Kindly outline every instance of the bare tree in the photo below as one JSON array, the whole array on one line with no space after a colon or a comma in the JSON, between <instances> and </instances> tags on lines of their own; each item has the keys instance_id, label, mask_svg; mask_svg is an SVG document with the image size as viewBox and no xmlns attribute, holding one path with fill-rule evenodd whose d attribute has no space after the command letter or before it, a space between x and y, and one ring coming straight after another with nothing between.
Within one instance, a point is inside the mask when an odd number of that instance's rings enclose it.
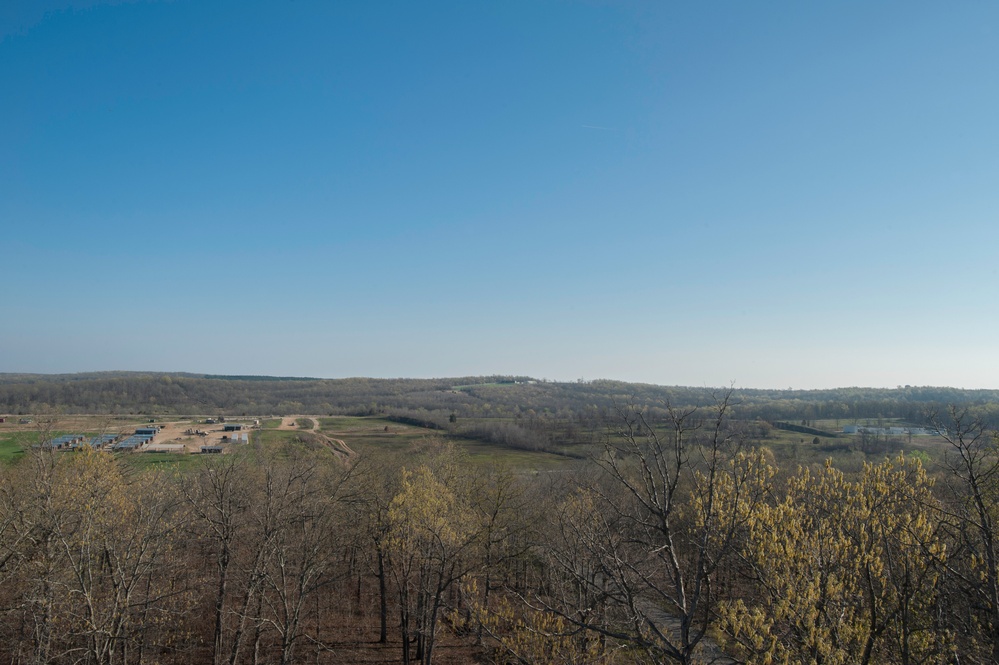
<instances>
[{"instance_id":1,"label":"bare tree","mask_svg":"<svg viewBox=\"0 0 999 665\"><path fill-rule=\"evenodd\" d=\"M990 430L981 418L971 416L967 410L952 406L948 410L946 418L931 416L930 421L949 445L949 451L943 463L949 473L949 500L945 509L944 520L957 549L949 555L947 570L950 578L957 585L959 596L967 600L966 611L955 612L953 617L958 623L958 633L971 637L973 643L981 637L986 638L987 650L992 662L999 662L999 538L996 521L999 517L999 452L996 433Z\"/></svg>"},{"instance_id":2,"label":"bare tree","mask_svg":"<svg viewBox=\"0 0 999 665\"><path fill-rule=\"evenodd\" d=\"M641 409L621 412L623 428L608 439L605 455L600 460L610 483L585 489L567 503L560 515L562 546L549 549L553 572L562 579L551 582L535 600L578 628L640 649L656 661L667 659L685 665L694 661L703 646L719 596L716 582L720 569L735 553L737 542L749 515L766 491L774 470L757 454L746 454L728 426L731 392L724 393L704 419L696 408L679 409L666 401L663 422L652 422Z\"/></svg>"},{"instance_id":3,"label":"bare tree","mask_svg":"<svg viewBox=\"0 0 999 665\"><path fill-rule=\"evenodd\" d=\"M356 521L346 507L354 502L350 468L323 456L316 457L307 453L268 469L264 501L268 502L272 528L267 535L267 545L256 564L260 582L259 600L254 618L256 625L277 634L278 663L285 665L296 661L295 654L299 644L305 638L322 647L323 642L318 634L319 616L310 615L310 602L349 571L341 565L356 533L351 524ZM310 635L308 630L310 625L316 628Z\"/></svg>"},{"instance_id":4,"label":"bare tree","mask_svg":"<svg viewBox=\"0 0 999 665\"><path fill-rule=\"evenodd\" d=\"M232 568L237 549L247 537L249 529L249 511L252 498L247 486L251 476L245 470L246 457L233 455L207 457L193 482L186 480L181 485L181 491L196 521L195 533L205 534L214 548L216 578L213 614L213 664L220 665L226 661L225 644L225 620L229 611Z\"/></svg>"}]
</instances>

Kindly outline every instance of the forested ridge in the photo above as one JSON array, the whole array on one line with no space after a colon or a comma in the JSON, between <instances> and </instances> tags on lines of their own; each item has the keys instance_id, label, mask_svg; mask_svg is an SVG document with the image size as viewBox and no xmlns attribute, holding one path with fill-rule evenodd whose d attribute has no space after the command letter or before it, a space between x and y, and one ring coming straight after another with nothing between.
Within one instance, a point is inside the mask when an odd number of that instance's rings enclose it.
<instances>
[{"instance_id":1,"label":"forested ridge","mask_svg":"<svg viewBox=\"0 0 999 665\"><path fill-rule=\"evenodd\" d=\"M439 419L453 412L465 417L508 418L529 411L561 414L607 413L624 405L657 406L667 397L677 404L703 406L711 404L722 389L628 383L608 380L552 382L521 376L464 377L433 379L306 379L286 377L225 377L179 373L108 372L62 375L0 374L0 411L14 414L58 411L63 413L202 414L369 414L395 411L420 411ZM742 419L787 420L899 418L917 423L928 413L952 405L967 406L991 423L999 423L999 390L968 390L944 387L903 387L892 389L844 388L821 390L766 390L737 387L732 393L734 413Z\"/></svg>"},{"instance_id":2,"label":"forested ridge","mask_svg":"<svg viewBox=\"0 0 999 665\"><path fill-rule=\"evenodd\" d=\"M257 439L237 453L208 457L187 470L132 467L125 458L88 449L66 454L36 447L0 475L0 657L10 663L177 663L247 665L306 663L530 663L554 665L648 663L979 663L999 661L999 532L999 462L995 431L965 409L954 406L941 415L947 453L932 470L904 455L880 459L848 474L829 464L783 469L732 415L733 393L699 409L664 400L656 410L633 406L619 410L598 456L546 474L472 463L445 438L429 437L405 454L336 454L303 435L265 446Z\"/></svg>"}]
</instances>

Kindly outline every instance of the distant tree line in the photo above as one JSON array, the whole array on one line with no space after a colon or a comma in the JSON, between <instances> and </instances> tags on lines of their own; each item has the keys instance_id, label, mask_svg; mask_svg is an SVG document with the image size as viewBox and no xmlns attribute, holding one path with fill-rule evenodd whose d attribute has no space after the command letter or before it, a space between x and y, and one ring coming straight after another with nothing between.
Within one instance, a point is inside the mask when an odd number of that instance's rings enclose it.
<instances>
[{"instance_id":1,"label":"distant tree line","mask_svg":"<svg viewBox=\"0 0 999 665\"><path fill-rule=\"evenodd\" d=\"M421 411L433 423L455 414L462 418L528 418L532 414L568 420L585 427L598 427L612 419L618 408L633 405L656 410L666 397L678 405L705 407L713 402L717 389L634 384L606 380L563 383L539 381L517 376L464 377L436 379L304 379L261 377L215 377L187 374L137 373L98 373L66 375L0 374L0 411L13 414L46 412L81 413L280 415L302 414L363 415ZM927 412L939 411L949 405L961 405L992 426L999 425L999 391L925 387L901 387L894 389L846 388L831 390L774 390L734 389L731 413L742 420L789 421L828 419L845 423L892 418L921 423Z\"/></svg>"}]
</instances>

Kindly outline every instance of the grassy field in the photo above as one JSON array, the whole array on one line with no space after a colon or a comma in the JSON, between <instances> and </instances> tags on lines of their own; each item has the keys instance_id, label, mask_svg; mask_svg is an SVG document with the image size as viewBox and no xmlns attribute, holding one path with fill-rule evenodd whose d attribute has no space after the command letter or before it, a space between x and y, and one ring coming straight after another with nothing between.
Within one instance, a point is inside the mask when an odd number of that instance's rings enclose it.
<instances>
[{"instance_id":1,"label":"grassy field","mask_svg":"<svg viewBox=\"0 0 999 665\"><path fill-rule=\"evenodd\" d=\"M265 446L274 445L288 442L292 440L300 434L300 431L292 430L263 429L251 432L251 439L253 443Z\"/></svg>"},{"instance_id":2,"label":"grassy field","mask_svg":"<svg viewBox=\"0 0 999 665\"><path fill-rule=\"evenodd\" d=\"M449 438L467 452L471 461L478 463L500 463L519 468L547 468L564 464L570 460L564 456L541 452L523 451L475 440L452 436L443 431L403 424L377 417L345 417L319 418L320 431L329 437L342 440L352 449L362 454L367 451L392 452L403 454L415 451L430 438Z\"/></svg>"},{"instance_id":3,"label":"grassy field","mask_svg":"<svg viewBox=\"0 0 999 665\"><path fill-rule=\"evenodd\" d=\"M343 440L351 448L358 452L374 449L384 452L404 452L412 449L425 439L444 434L430 429L399 423L376 417L348 417L319 418L319 431L332 438Z\"/></svg>"},{"instance_id":4,"label":"grassy field","mask_svg":"<svg viewBox=\"0 0 999 665\"><path fill-rule=\"evenodd\" d=\"M760 442L761 446L771 450L779 466L787 470L792 470L798 466L822 465L828 458L836 467L846 471L860 471L865 462L872 463L880 462L887 457L895 457L901 452L918 455L931 472L939 467L947 450L947 443L939 437L928 436L898 437L887 443L882 441L863 449L862 441L858 435L845 435L841 433L842 425L838 429L830 422L816 421L815 428L840 433L836 438L821 437L773 428L771 437Z\"/></svg>"},{"instance_id":5,"label":"grassy field","mask_svg":"<svg viewBox=\"0 0 999 665\"><path fill-rule=\"evenodd\" d=\"M318 431L331 438L344 441L349 448L361 454L372 452L408 455L418 451L433 439L450 439L466 452L473 463L484 464L496 463L527 470L556 469L602 453L604 432L594 436L583 434L579 444L566 447L564 455L519 449L418 426L400 423L376 416L318 417ZM853 422L844 419L811 421L808 426L839 435L834 437L821 436L772 428L769 436L755 443L772 451L775 461L783 470L792 471L800 466L822 465L828 459L844 471L853 472L861 470L865 462L878 462L901 451L919 455L930 470L940 469L948 445L938 437L899 437L889 442L878 442L865 448L859 436L842 434L842 426ZM74 416L59 420L51 429L48 436L66 433L126 433L147 422L141 417ZM15 464L41 436L40 429L0 429L0 465ZM121 459L135 468L174 468L180 470L196 468L202 456L188 455L140 453L119 455ZM262 420L261 429L252 431L253 443L264 446L285 444L310 427L310 419L301 417L296 430L279 430L281 418ZM886 419L869 424L886 426L900 424ZM178 421L182 419L163 417L156 421ZM464 420L462 426L477 422Z\"/></svg>"},{"instance_id":6,"label":"grassy field","mask_svg":"<svg viewBox=\"0 0 999 665\"><path fill-rule=\"evenodd\" d=\"M136 469L158 469L184 471L197 468L202 462L205 456L199 455L189 455L169 453L117 453L118 459Z\"/></svg>"},{"instance_id":7,"label":"grassy field","mask_svg":"<svg viewBox=\"0 0 999 665\"><path fill-rule=\"evenodd\" d=\"M19 432L15 433L6 433L0 436L0 464L9 465L14 463L18 460L23 457L26 446L30 446L37 442L38 436L36 433L28 432Z\"/></svg>"}]
</instances>

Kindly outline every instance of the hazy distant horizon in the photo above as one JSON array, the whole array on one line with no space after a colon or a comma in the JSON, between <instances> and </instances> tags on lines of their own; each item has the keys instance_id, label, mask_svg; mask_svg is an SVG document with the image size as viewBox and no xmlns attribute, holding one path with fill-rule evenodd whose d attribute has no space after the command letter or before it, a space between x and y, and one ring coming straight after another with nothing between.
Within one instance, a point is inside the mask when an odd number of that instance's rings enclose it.
<instances>
[{"instance_id":1,"label":"hazy distant horizon","mask_svg":"<svg viewBox=\"0 0 999 665\"><path fill-rule=\"evenodd\" d=\"M241 372L207 372L182 370L108 369L73 372L62 372L2 371L0 376L15 375L24 375L45 377L124 373L135 374L153 374L188 375L198 377L241 378L239 377L290 380L349 380L353 379L392 380L435 380L469 378L518 377L549 383L575 383L581 379L585 382L604 381L639 384L661 387L724 389L782 391L819 391L845 389L884 389L889 390L913 388L938 388L964 390L999 390L996 386L956 386L941 384L901 384L893 386L882 386L855 384L831 386L769 386L741 385L733 383L719 384L634 381L611 376L591 377L579 377L571 379L537 376L527 373L514 373L506 372L443 374L416 376L390 375L354 375L332 376L283 374L265 374Z\"/></svg>"},{"instance_id":2,"label":"hazy distant horizon","mask_svg":"<svg viewBox=\"0 0 999 665\"><path fill-rule=\"evenodd\" d=\"M322 3L43 0L0 7L0 124L0 371L77 372L100 368L199 367L215 374L398 376L521 374L565 380L600 377L667 385L785 388L921 385L985 388L999 385L999 308L999 123L999 5L987 3L571 3L551 1Z\"/></svg>"}]
</instances>

